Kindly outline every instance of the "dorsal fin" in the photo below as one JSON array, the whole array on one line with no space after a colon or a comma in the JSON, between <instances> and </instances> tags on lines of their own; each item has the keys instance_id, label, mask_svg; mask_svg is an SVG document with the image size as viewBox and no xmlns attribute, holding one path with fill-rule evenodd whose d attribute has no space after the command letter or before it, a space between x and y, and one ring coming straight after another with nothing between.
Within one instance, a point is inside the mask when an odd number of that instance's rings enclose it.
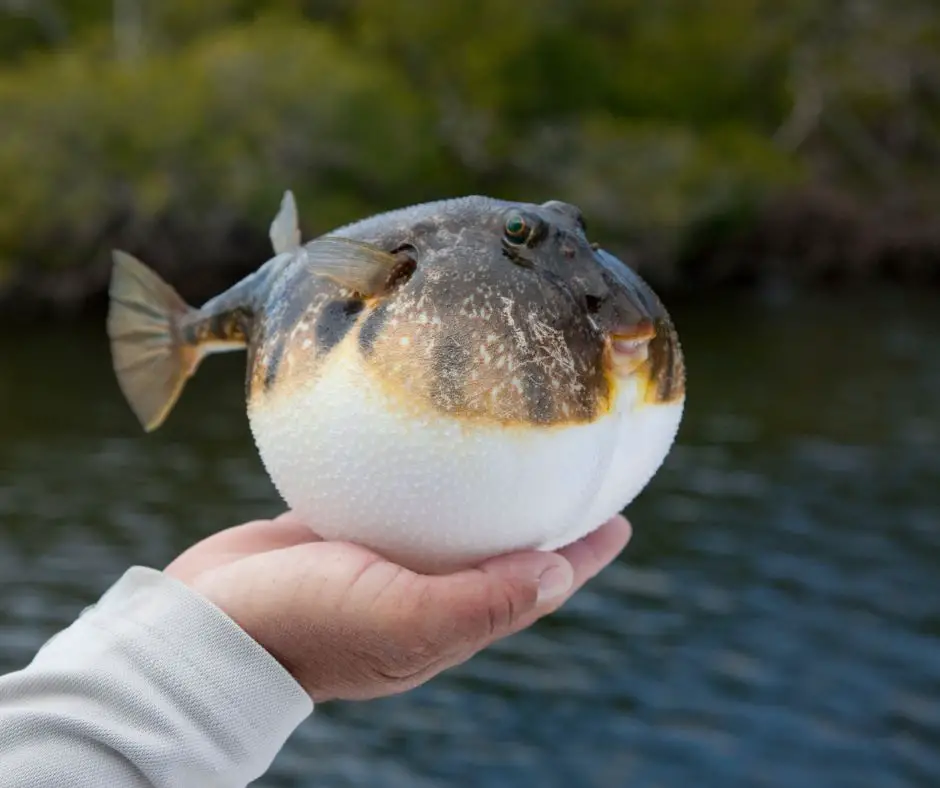
<instances>
[{"instance_id":1,"label":"dorsal fin","mask_svg":"<svg viewBox=\"0 0 940 788\"><path fill-rule=\"evenodd\" d=\"M296 204L292 190L287 190L283 196L279 211L271 224L269 234L275 254L280 254L296 250L300 246L301 238Z\"/></svg>"}]
</instances>

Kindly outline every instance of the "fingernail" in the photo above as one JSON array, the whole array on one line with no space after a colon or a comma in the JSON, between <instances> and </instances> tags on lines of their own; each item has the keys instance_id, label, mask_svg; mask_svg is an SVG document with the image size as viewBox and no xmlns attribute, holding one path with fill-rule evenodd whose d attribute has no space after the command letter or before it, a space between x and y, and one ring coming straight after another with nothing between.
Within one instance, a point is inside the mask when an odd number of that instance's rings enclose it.
<instances>
[{"instance_id":1,"label":"fingernail","mask_svg":"<svg viewBox=\"0 0 940 788\"><path fill-rule=\"evenodd\" d=\"M558 597L566 593L571 587L573 580L573 573L569 564L556 564L546 569L539 577L539 585L537 597L537 603L541 603Z\"/></svg>"}]
</instances>

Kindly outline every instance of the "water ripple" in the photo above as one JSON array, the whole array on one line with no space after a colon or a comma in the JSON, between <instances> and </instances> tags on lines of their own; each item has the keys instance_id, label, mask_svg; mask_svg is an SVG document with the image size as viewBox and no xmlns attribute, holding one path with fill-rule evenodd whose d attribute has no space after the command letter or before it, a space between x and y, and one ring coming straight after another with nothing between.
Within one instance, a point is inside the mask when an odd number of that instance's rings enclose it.
<instances>
[{"instance_id":1,"label":"water ripple","mask_svg":"<svg viewBox=\"0 0 940 788\"><path fill-rule=\"evenodd\" d=\"M940 321L932 305L878 306L884 353L856 340L871 309L845 302L771 313L712 309L680 316L694 385L679 444L662 471L629 512L636 534L629 550L559 613L411 693L367 704L325 705L297 731L259 786L496 786L768 788L919 788L940 784L940 396ZM112 383L103 344L79 333L16 343L0 354L0 379L22 381L4 390L0 462L0 671L23 665L42 642L92 601L132 562L160 566L195 540L223 527L281 510L261 467L245 423L238 361L206 364L164 430L141 437Z\"/></svg>"}]
</instances>

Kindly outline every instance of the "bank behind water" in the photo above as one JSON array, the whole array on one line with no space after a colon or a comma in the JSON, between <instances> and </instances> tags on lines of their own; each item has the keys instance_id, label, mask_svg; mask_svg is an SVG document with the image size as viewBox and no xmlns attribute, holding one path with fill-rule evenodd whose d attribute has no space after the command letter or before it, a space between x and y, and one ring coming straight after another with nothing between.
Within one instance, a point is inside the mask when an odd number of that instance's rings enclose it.
<instances>
[{"instance_id":1,"label":"bank behind water","mask_svg":"<svg viewBox=\"0 0 940 788\"><path fill-rule=\"evenodd\" d=\"M940 20L930 0L879 6L860 12L790 0L767 7L738 1L629 7L599 0L570 3L517 2L510 20L501 2L421 4L382 0L305 4L276 0L252 4L167 1L150 6L132 41L112 38L111 3L61 8L55 31L19 15L0 23L0 305L5 314L49 307L72 312L100 299L106 288L112 247L124 248L150 263L194 301L210 296L262 263L268 255L267 227L286 188L296 191L307 238L372 213L420 201L474 193L539 202L555 198L581 205L594 238L627 258L663 292L716 286L897 280L919 285L940 280L940 150L935 143L940 114Z\"/></svg>"}]
</instances>

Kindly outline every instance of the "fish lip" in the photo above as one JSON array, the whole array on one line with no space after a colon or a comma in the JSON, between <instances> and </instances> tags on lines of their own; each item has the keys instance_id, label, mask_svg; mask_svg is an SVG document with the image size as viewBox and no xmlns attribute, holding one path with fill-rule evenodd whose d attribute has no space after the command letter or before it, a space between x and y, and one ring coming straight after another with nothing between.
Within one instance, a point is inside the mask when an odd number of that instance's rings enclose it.
<instances>
[{"instance_id":1,"label":"fish lip","mask_svg":"<svg viewBox=\"0 0 940 788\"><path fill-rule=\"evenodd\" d=\"M607 338L608 356L610 368L618 378L627 378L641 370L647 362L650 356L650 344L656 335L655 324L650 320L644 319L632 326L619 326L613 331L609 333Z\"/></svg>"},{"instance_id":2,"label":"fish lip","mask_svg":"<svg viewBox=\"0 0 940 788\"><path fill-rule=\"evenodd\" d=\"M619 326L612 330L609 335L612 344L635 345L651 341L656 335L656 329L653 321L649 319L643 319L634 325L626 326Z\"/></svg>"}]
</instances>

